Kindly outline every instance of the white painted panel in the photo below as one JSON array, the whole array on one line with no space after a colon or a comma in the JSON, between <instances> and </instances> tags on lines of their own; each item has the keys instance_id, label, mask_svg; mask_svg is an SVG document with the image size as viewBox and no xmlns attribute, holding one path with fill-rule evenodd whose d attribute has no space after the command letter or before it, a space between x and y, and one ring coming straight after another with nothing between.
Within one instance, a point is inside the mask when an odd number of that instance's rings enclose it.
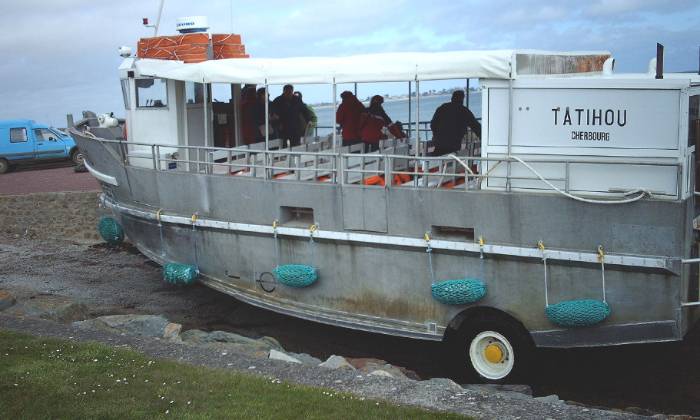
<instances>
[{"instance_id":1,"label":"white painted panel","mask_svg":"<svg viewBox=\"0 0 700 420\"><path fill-rule=\"evenodd\" d=\"M513 92L513 146L538 147L538 153L555 154L569 154L569 148L586 149L585 155L606 155L606 149L630 149L630 155L635 155L633 149L660 149L673 150L678 149L679 127L679 90L623 89L551 89L515 88ZM489 91L489 146L505 146L508 142L508 89L498 88Z\"/></svg>"},{"instance_id":2,"label":"white painted panel","mask_svg":"<svg viewBox=\"0 0 700 420\"><path fill-rule=\"evenodd\" d=\"M572 164L570 170L571 177L570 186L571 191L578 191L607 192L611 190L630 190L643 189L655 193L673 196L677 196L677 168L665 166L610 165L592 164Z\"/></svg>"}]
</instances>

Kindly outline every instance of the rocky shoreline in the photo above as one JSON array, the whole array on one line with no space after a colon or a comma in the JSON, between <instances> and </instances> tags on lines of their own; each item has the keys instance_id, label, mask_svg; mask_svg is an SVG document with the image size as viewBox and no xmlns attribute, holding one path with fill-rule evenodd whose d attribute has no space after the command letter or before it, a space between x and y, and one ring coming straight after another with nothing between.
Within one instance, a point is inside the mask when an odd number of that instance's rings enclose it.
<instances>
[{"instance_id":1,"label":"rocky shoreline","mask_svg":"<svg viewBox=\"0 0 700 420\"><path fill-rule=\"evenodd\" d=\"M445 377L420 380L408 377L415 374L376 359L349 359L335 355L323 361L308 355L286 352L277 341L269 337L255 339L220 331L206 332L199 330L181 331L181 326L157 315L121 315L105 316L66 324L42 317L66 320L80 313L79 304L55 306L18 302L0 312L0 328L41 336L80 341L94 341L118 347L127 347L154 357L222 369L229 369L263 376L272 381L282 381L328 388L330 393L336 391L352 393L362 398L386 400L396 404L417 406L433 410L449 411L479 418L521 419L526 418L569 418L573 419L634 418L639 416L632 413L612 412L567 404L554 396L533 398L528 386L497 386L475 385L462 386ZM10 293L4 293L0 305L13 300ZM21 315L27 308L34 316ZM39 313L38 307L46 308L44 313Z\"/></svg>"}]
</instances>

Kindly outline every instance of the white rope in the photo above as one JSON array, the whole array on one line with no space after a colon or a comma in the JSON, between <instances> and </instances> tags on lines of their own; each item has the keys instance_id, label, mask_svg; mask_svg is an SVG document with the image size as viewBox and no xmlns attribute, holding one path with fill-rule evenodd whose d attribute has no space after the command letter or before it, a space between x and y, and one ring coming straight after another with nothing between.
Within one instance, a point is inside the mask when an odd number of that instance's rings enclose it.
<instances>
[{"instance_id":1,"label":"white rope","mask_svg":"<svg viewBox=\"0 0 700 420\"><path fill-rule=\"evenodd\" d=\"M516 156L510 156L508 157L520 163L533 173L536 176L553 190L567 197L577 201L594 204L626 204L635 202L647 196L651 196L650 192L641 189L631 190L624 195L639 194L634 197L620 200L600 200L583 198L563 191L554 185L546 179L530 165L518 157ZM473 174L466 164L454 154L447 155L456 160L472 174Z\"/></svg>"}]
</instances>

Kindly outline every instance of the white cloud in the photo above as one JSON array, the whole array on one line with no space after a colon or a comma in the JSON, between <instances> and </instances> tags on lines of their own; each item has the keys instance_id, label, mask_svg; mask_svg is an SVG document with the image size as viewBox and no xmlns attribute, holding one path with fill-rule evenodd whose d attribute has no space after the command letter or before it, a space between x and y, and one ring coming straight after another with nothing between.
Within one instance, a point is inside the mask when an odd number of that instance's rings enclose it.
<instances>
[{"instance_id":1,"label":"white cloud","mask_svg":"<svg viewBox=\"0 0 700 420\"><path fill-rule=\"evenodd\" d=\"M380 1L370 0L338 1L298 1L268 0L264 2L233 1L233 32L242 33L247 50L254 56L280 56L340 55L368 52L511 48L611 50L618 58L618 70L643 71L657 41L667 44L667 69L686 70L697 67L697 45L700 38L700 2L696 0L605 0L544 2L539 0L500 0L478 1L435 0L429 4L418 0ZM137 38L151 35L153 30L141 27L141 17L156 18L158 0L123 0L117 3L81 0L0 0L0 26L4 31L0 44L5 60L0 61L0 96L13 106L0 109L0 118L17 117L63 120L65 112L79 112L82 108L122 113L116 67L121 62L115 50L121 45L135 46ZM200 14L208 16L213 32L231 32L231 0L200 1L170 0L165 3L161 33L173 33L175 17Z\"/></svg>"}]
</instances>

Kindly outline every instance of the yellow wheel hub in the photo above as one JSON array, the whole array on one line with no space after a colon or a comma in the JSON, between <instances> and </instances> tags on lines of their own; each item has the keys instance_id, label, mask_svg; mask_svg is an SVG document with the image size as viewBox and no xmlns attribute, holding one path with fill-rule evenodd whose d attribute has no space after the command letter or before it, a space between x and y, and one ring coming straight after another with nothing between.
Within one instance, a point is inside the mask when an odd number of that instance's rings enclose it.
<instances>
[{"instance_id":1,"label":"yellow wheel hub","mask_svg":"<svg viewBox=\"0 0 700 420\"><path fill-rule=\"evenodd\" d=\"M499 363L503 361L504 357L503 351L499 345L491 343L484 350L484 356L487 361L491 363Z\"/></svg>"}]
</instances>

